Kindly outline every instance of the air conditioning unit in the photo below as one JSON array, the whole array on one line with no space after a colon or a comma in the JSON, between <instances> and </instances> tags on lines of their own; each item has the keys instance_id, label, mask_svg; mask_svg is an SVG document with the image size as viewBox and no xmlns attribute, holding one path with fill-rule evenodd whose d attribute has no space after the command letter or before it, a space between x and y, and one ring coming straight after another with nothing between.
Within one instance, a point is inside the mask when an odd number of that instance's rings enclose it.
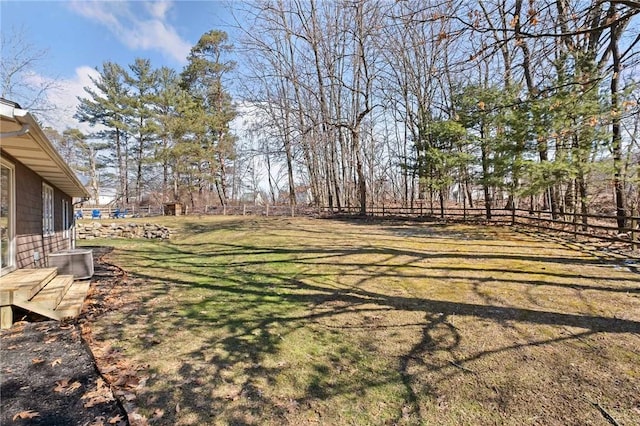
<instances>
[{"instance_id":1,"label":"air conditioning unit","mask_svg":"<svg viewBox=\"0 0 640 426\"><path fill-rule=\"evenodd\" d=\"M75 279L87 279L92 277L94 273L93 253L91 249L68 249L53 253L48 254L48 263L49 267L56 267L60 275L73 275Z\"/></svg>"}]
</instances>

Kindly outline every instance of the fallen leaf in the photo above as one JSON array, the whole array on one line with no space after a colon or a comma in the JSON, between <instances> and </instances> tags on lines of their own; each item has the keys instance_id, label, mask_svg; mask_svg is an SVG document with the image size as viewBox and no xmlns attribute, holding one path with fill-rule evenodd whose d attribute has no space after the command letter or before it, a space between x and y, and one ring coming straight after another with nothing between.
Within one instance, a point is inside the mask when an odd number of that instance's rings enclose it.
<instances>
[{"instance_id":1,"label":"fallen leaf","mask_svg":"<svg viewBox=\"0 0 640 426\"><path fill-rule=\"evenodd\" d=\"M68 379L64 379L62 380L56 381L56 387L54 388L54 392L59 392L57 393L63 392L65 391L69 383L69 381Z\"/></svg>"},{"instance_id":2,"label":"fallen leaf","mask_svg":"<svg viewBox=\"0 0 640 426\"><path fill-rule=\"evenodd\" d=\"M53 343L53 342L57 341L57 337L53 336L54 337L51 337L46 340L45 339L45 344Z\"/></svg>"},{"instance_id":3,"label":"fallen leaf","mask_svg":"<svg viewBox=\"0 0 640 426\"><path fill-rule=\"evenodd\" d=\"M19 348L19 346L17 345L14 345L10 346L5 349L10 350L11 350Z\"/></svg>"},{"instance_id":4,"label":"fallen leaf","mask_svg":"<svg viewBox=\"0 0 640 426\"><path fill-rule=\"evenodd\" d=\"M39 364L44 362L44 359L40 358L33 358L32 361L33 364Z\"/></svg>"},{"instance_id":5,"label":"fallen leaf","mask_svg":"<svg viewBox=\"0 0 640 426\"><path fill-rule=\"evenodd\" d=\"M130 372L123 372L115 383L113 383L114 386L119 387L136 388L140 382L138 378Z\"/></svg>"},{"instance_id":6,"label":"fallen leaf","mask_svg":"<svg viewBox=\"0 0 640 426\"><path fill-rule=\"evenodd\" d=\"M51 366L54 367L57 365L60 365L62 363L62 359L60 358L57 359L51 362Z\"/></svg>"},{"instance_id":7,"label":"fallen leaf","mask_svg":"<svg viewBox=\"0 0 640 426\"><path fill-rule=\"evenodd\" d=\"M102 371L103 374L108 374L114 371L118 370L118 367L114 366L108 366L102 369Z\"/></svg>"},{"instance_id":8,"label":"fallen leaf","mask_svg":"<svg viewBox=\"0 0 640 426\"><path fill-rule=\"evenodd\" d=\"M177 403L175 409L176 413L179 413L181 409L179 403Z\"/></svg>"},{"instance_id":9,"label":"fallen leaf","mask_svg":"<svg viewBox=\"0 0 640 426\"><path fill-rule=\"evenodd\" d=\"M88 426L104 426L105 424L105 417L101 416L99 416L95 418Z\"/></svg>"},{"instance_id":10,"label":"fallen leaf","mask_svg":"<svg viewBox=\"0 0 640 426\"><path fill-rule=\"evenodd\" d=\"M113 399L109 399L103 396L95 396L90 398L82 405L86 408L91 408L97 405L102 404L108 402L109 402Z\"/></svg>"},{"instance_id":11,"label":"fallen leaf","mask_svg":"<svg viewBox=\"0 0 640 426\"><path fill-rule=\"evenodd\" d=\"M91 327L88 325L84 323L82 324L81 325L81 331L83 335L86 334L90 334L91 332Z\"/></svg>"},{"instance_id":12,"label":"fallen leaf","mask_svg":"<svg viewBox=\"0 0 640 426\"><path fill-rule=\"evenodd\" d=\"M108 423L111 424L115 424L123 420L122 416L118 415L116 415L108 420Z\"/></svg>"},{"instance_id":13,"label":"fallen leaf","mask_svg":"<svg viewBox=\"0 0 640 426\"><path fill-rule=\"evenodd\" d=\"M18 419L31 419L35 417L39 417L41 415L37 412L32 410L25 410L14 415L13 417L13 421L15 421Z\"/></svg>"},{"instance_id":14,"label":"fallen leaf","mask_svg":"<svg viewBox=\"0 0 640 426\"><path fill-rule=\"evenodd\" d=\"M54 389L54 391L60 393L64 392L71 393L76 390L83 386L77 381L71 382L67 379L62 379L64 380L56 381L56 385L57 385Z\"/></svg>"},{"instance_id":15,"label":"fallen leaf","mask_svg":"<svg viewBox=\"0 0 640 426\"><path fill-rule=\"evenodd\" d=\"M27 324L29 324L25 321L18 321L13 324L13 332L22 332Z\"/></svg>"},{"instance_id":16,"label":"fallen leaf","mask_svg":"<svg viewBox=\"0 0 640 426\"><path fill-rule=\"evenodd\" d=\"M100 377L96 382L96 389L92 391L87 392L80 398L88 401L84 403L84 408L90 408L96 405L107 402L113 401L114 399L113 395L110 390L105 384L103 380Z\"/></svg>"},{"instance_id":17,"label":"fallen leaf","mask_svg":"<svg viewBox=\"0 0 640 426\"><path fill-rule=\"evenodd\" d=\"M154 412L153 417L156 418L161 418L164 414L164 410L159 408L157 408Z\"/></svg>"},{"instance_id":18,"label":"fallen leaf","mask_svg":"<svg viewBox=\"0 0 640 426\"><path fill-rule=\"evenodd\" d=\"M131 426L148 426L149 424L148 419L144 416L136 412L132 412L134 413L129 413L128 417L130 422Z\"/></svg>"}]
</instances>

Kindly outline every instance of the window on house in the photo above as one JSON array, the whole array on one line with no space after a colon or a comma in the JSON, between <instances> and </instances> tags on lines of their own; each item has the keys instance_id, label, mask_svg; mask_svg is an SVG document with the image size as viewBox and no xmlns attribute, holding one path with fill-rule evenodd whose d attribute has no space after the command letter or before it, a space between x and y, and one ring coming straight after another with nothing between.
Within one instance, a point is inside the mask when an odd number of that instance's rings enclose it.
<instances>
[{"instance_id":1,"label":"window on house","mask_svg":"<svg viewBox=\"0 0 640 426\"><path fill-rule=\"evenodd\" d=\"M63 224L62 222L63 230L63 235L64 239L69 237L70 220L69 211L69 204L68 200L64 199L62 201L62 218Z\"/></svg>"},{"instance_id":2,"label":"window on house","mask_svg":"<svg viewBox=\"0 0 640 426\"><path fill-rule=\"evenodd\" d=\"M43 183L43 235L45 236L54 235L54 205L53 201L54 197L54 193L53 188Z\"/></svg>"},{"instance_id":3,"label":"window on house","mask_svg":"<svg viewBox=\"0 0 640 426\"><path fill-rule=\"evenodd\" d=\"M14 269L15 265L15 175L13 165L0 158L0 276Z\"/></svg>"}]
</instances>

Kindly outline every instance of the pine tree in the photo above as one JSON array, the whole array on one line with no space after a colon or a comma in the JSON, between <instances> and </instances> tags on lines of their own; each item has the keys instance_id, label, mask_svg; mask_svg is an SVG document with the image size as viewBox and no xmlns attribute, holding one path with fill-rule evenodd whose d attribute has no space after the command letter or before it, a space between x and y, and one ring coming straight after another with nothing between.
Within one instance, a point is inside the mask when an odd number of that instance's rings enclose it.
<instances>
[{"instance_id":1,"label":"pine tree","mask_svg":"<svg viewBox=\"0 0 640 426\"><path fill-rule=\"evenodd\" d=\"M135 182L134 192L136 201L141 202L145 172L150 171L149 165L155 161L155 157L150 154L151 145L157 137L158 129L157 114L155 106L158 82L158 71L152 69L150 60L137 58L133 64L129 66L131 73L125 74L125 80L129 86L131 94L126 103L127 113L128 132L134 141L132 148Z\"/></svg>"},{"instance_id":2,"label":"pine tree","mask_svg":"<svg viewBox=\"0 0 640 426\"><path fill-rule=\"evenodd\" d=\"M97 126L99 128L91 137L104 140L109 143L109 150L116 166L117 172L117 196L127 204L129 200L129 178L128 169L129 151L128 147L129 131L127 120L127 104L130 93L126 83L126 72L120 65L110 62L105 62L101 70L97 69L99 76L91 79L96 89L85 87L85 91L89 96L85 98L78 97L80 103L74 116L78 121L88 123L93 127Z\"/></svg>"},{"instance_id":3,"label":"pine tree","mask_svg":"<svg viewBox=\"0 0 640 426\"><path fill-rule=\"evenodd\" d=\"M197 102L192 113L198 116L197 121L203 124L199 132L194 135L201 147L196 151L192 150L193 155L199 155L192 161L197 161L199 165L200 178L204 184L214 185L221 204L225 205L227 201L226 164L235 154L235 136L230 132L229 123L236 117L236 112L232 104L231 97L224 87L224 78L236 65L231 61L225 61L225 56L232 52L232 46L228 43L227 34L221 31L213 30L204 34L192 49L188 58L189 62L182 74L183 87Z\"/></svg>"}]
</instances>

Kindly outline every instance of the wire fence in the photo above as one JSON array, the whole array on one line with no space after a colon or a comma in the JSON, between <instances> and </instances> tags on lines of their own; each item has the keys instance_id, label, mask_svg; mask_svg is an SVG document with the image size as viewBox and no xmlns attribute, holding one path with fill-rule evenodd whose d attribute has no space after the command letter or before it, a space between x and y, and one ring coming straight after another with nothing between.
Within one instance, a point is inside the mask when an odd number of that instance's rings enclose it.
<instances>
[{"instance_id":1,"label":"wire fence","mask_svg":"<svg viewBox=\"0 0 640 426\"><path fill-rule=\"evenodd\" d=\"M633 214L624 218L625 225L621 228L618 224L619 217L614 215L570 213L561 213L553 217L551 211L515 209L494 209L488 214L485 208L471 208L449 207L441 211L437 209L426 209L420 206L412 207L398 207L372 206L367 209L366 216L381 218L393 218L429 221L460 222L477 222L527 227L550 233L560 232L572 236L574 240L583 239L592 239L619 244L637 250L640 245L640 217ZM339 210L323 208L324 215L343 216L355 216L360 215L360 207L346 207Z\"/></svg>"},{"instance_id":2,"label":"wire fence","mask_svg":"<svg viewBox=\"0 0 640 426\"><path fill-rule=\"evenodd\" d=\"M640 217L633 214L625 218L625 226L618 227L618 216L612 215L569 213L562 213L553 217L550 211L515 209L492 209L489 216L485 208L448 207L442 211L419 205L408 207L368 206L365 215L361 214L359 206L346 206L339 209L327 207L276 205L235 204L223 206L205 206L201 208L192 209L185 207L180 210L180 215L218 215L291 217L302 216L327 217L362 217L388 219L401 219L421 221L431 221L485 223L526 227L549 233L560 232L571 236L575 239L593 239L623 245L635 250L640 246ZM150 206L118 208L110 206L84 207L75 209L75 218L94 219L123 219L133 217L156 217L168 214L166 206L160 205ZM170 215L175 214L175 210L171 210Z\"/></svg>"}]
</instances>

